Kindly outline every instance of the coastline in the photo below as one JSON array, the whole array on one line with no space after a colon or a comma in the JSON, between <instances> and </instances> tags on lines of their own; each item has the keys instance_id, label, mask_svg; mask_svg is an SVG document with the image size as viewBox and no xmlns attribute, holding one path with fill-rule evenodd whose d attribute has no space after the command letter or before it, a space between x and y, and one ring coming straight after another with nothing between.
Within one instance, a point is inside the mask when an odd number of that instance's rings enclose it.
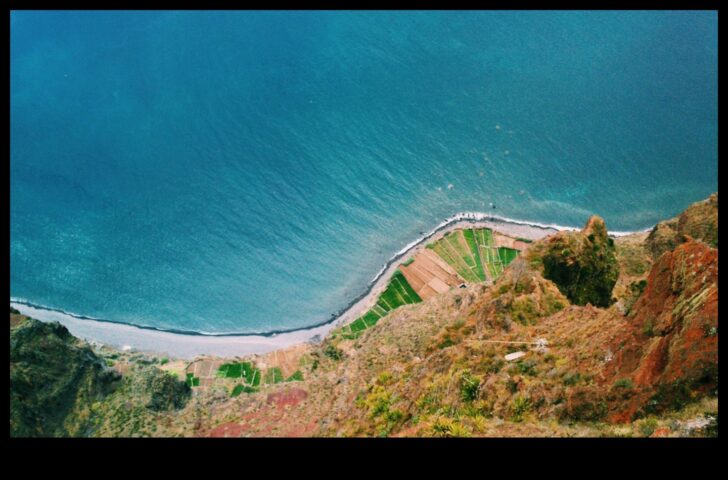
<instances>
[{"instance_id":1,"label":"coastline","mask_svg":"<svg viewBox=\"0 0 728 480\"><path fill-rule=\"evenodd\" d=\"M563 230L577 230L579 228L523 221L477 212L462 212L447 218L427 234L408 244L393 255L372 280L364 291L330 319L315 325L302 328L258 333L230 333L212 334L201 332L165 330L151 327L91 318L41 306L34 305L18 299L11 299L11 306L24 314L42 321L58 321L69 329L72 334L91 342L122 350L134 350L167 355L174 358L191 359L201 355L210 355L222 357L239 357L256 354L262 354L303 343L320 341L333 329L354 321L371 307L404 257L416 254L429 243L437 240L450 231L465 227L486 227L508 236L536 240ZM638 232L609 232L610 236L623 236Z\"/></svg>"}]
</instances>

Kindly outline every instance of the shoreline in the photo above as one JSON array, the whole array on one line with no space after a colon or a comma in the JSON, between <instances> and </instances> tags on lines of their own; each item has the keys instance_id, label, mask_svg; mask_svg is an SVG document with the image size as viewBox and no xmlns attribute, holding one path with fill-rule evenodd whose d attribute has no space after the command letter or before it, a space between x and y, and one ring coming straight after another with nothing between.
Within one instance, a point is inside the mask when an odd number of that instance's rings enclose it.
<instances>
[{"instance_id":1,"label":"shoreline","mask_svg":"<svg viewBox=\"0 0 728 480\"><path fill-rule=\"evenodd\" d=\"M560 231L573 231L579 228L523 221L477 212L462 212L447 218L428 233L408 244L392 256L374 277L362 293L327 320L307 327L264 332L212 333L158 328L89 317L31 303L21 299L11 299L11 306L26 315L42 321L58 321L69 329L72 334L85 340L125 351L134 350L167 355L174 358L191 359L201 355L211 355L223 357L240 357L255 354L261 354L303 343L321 341L329 331L353 321L364 313L372 306L403 258L415 254L427 244L438 239L450 231L465 227L485 227L508 236L536 240ZM610 237L624 236L638 232L609 232Z\"/></svg>"}]
</instances>

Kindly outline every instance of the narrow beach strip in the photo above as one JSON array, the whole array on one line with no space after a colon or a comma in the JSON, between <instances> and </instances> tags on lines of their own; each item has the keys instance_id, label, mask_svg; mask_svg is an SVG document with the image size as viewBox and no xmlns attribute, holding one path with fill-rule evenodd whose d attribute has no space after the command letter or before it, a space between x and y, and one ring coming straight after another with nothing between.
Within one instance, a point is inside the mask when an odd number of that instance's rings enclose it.
<instances>
[{"instance_id":1,"label":"narrow beach strip","mask_svg":"<svg viewBox=\"0 0 728 480\"><path fill-rule=\"evenodd\" d=\"M200 355L209 355L221 357L231 357L261 354L306 342L319 342L332 329L352 322L372 307L401 261L417 253L429 243L437 240L450 231L460 228L488 228L508 236L536 240L561 230L578 230L577 228L526 222L477 212L462 212L447 218L427 234L403 247L383 266L363 293L330 319L317 325L287 331L244 334L209 334L198 332L175 332L80 316L27 303L21 300L11 301L11 305L23 314L47 322L57 321L67 327L72 334L83 339L123 350L133 350L166 355L173 358L192 359ZM627 235L635 232L609 232L613 236Z\"/></svg>"}]
</instances>

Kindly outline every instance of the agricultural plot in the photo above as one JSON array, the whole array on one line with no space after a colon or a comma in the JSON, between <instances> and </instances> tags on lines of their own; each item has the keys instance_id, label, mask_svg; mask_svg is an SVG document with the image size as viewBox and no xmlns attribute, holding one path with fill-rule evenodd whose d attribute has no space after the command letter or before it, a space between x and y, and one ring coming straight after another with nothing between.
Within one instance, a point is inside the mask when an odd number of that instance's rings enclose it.
<instances>
[{"instance_id":1,"label":"agricultural plot","mask_svg":"<svg viewBox=\"0 0 728 480\"><path fill-rule=\"evenodd\" d=\"M267 370L264 379L264 384L274 384L283 382L283 376L280 368L272 367Z\"/></svg>"},{"instance_id":2,"label":"agricultural plot","mask_svg":"<svg viewBox=\"0 0 728 480\"><path fill-rule=\"evenodd\" d=\"M200 379L199 377L195 377L193 373L187 373L186 376L186 381L187 385L191 387L195 387L200 385Z\"/></svg>"},{"instance_id":3,"label":"agricultural plot","mask_svg":"<svg viewBox=\"0 0 728 480\"><path fill-rule=\"evenodd\" d=\"M385 290L379 297L375 306L363 315L348 325L342 328L342 335L347 338L355 338L364 330L375 325L380 318L402 305L422 302L422 300L405 278L401 271L396 270Z\"/></svg>"},{"instance_id":4,"label":"agricultural plot","mask_svg":"<svg viewBox=\"0 0 728 480\"><path fill-rule=\"evenodd\" d=\"M395 272L385 290L379 297L375 305L363 315L340 330L343 337L351 339L357 338L361 332L376 324L378 320L402 305L421 302L423 298L443 292L463 281L470 283L479 283L489 279L494 281L502 274L505 267L517 257L519 250L510 247L498 246L497 238L489 228L462 229L447 233L437 241L427 245L427 250L401 264L400 269ZM510 237L500 236L505 239Z\"/></svg>"},{"instance_id":5,"label":"agricultural plot","mask_svg":"<svg viewBox=\"0 0 728 480\"><path fill-rule=\"evenodd\" d=\"M499 247L491 230L486 228L457 230L449 233L435 243L427 245L455 270L466 282L475 283L484 281L489 278L493 282L502 274L505 267L516 258L519 250L507 247Z\"/></svg>"},{"instance_id":6,"label":"agricultural plot","mask_svg":"<svg viewBox=\"0 0 728 480\"><path fill-rule=\"evenodd\" d=\"M456 287L464 282L454 269L431 249L424 249L415 256L412 262L400 264L400 269L410 285L423 300L430 297L447 291L451 288Z\"/></svg>"},{"instance_id":7,"label":"agricultural plot","mask_svg":"<svg viewBox=\"0 0 728 480\"><path fill-rule=\"evenodd\" d=\"M264 384L271 385L284 382L296 381L303 381L304 377L300 370L295 371L293 374L284 380L283 374L281 368L277 367L272 367L267 369L264 374L250 362L241 362L237 363L227 363L220 366L216 376L221 379L242 379L244 383L239 383L234 386L231 392L232 397L238 396L242 393L253 393L258 391L262 380Z\"/></svg>"},{"instance_id":8,"label":"agricultural plot","mask_svg":"<svg viewBox=\"0 0 728 480\"><path fill-rule=\"evenodd\" d=\"M297 381L302 381L304 380L303 373L299 370L297 370L289 377L285 380L286 382Z\"/></svg>"},{"instance_id":9,"label":"agricultural plot","mask_svg":"<svg viewBox=\"0 0 728 480\"><path fill-rule=\"evenodd\" d=\"M260 384L261 378L261 374L260 370L256 368L249 362L237 362L233 363L227 363L220 366L216 375L219 378L242 378L250 387L256 387Z\"/></svg>"}]
</instances>

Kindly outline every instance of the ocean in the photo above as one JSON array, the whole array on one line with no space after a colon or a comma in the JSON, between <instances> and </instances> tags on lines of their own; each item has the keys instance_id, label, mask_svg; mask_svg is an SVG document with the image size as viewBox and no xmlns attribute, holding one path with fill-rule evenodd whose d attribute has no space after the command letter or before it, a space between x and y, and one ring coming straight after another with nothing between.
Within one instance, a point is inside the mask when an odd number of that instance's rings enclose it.
<instances>
[{"instance_id":1,"label":"ocean","mask_svg":"<svg viewBox=\"0 0 728 480\"><path fill-rule=\"evenodd\" d=\"M485 212L525 221L581 228L591 213L603 216L610 231L647 229L717 190L717 12L640 12L335 12L15 11L11 12L10 105L10 291L13 299L90 317L159 328L211 333L262 332L300 328L324 322L362 293L392 255L457 212Z\"/></svg>"}]
</instances>

